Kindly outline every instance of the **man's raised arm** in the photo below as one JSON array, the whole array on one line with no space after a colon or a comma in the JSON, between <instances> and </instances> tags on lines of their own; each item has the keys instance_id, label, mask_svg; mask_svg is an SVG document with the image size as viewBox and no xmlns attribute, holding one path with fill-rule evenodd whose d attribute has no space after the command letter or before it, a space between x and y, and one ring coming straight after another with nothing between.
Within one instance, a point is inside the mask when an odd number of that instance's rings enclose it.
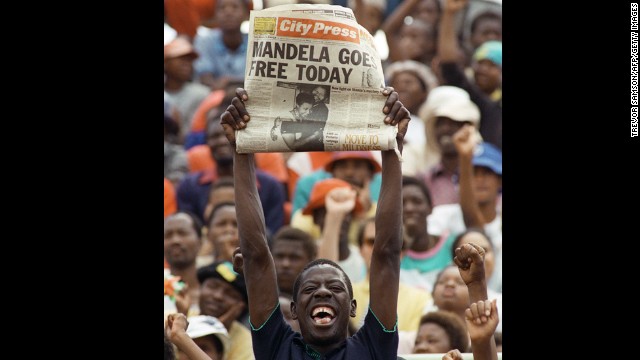
<instances>
[{"instance_id":1,"label":"man's raised arm","mask_svg":"<svg viewBox=\"0 0 640 360\"><path fill-rule=\"evenodd\" d=\"M397 315L397 302L399 287L400 260L402 241L402 187L401 183L402 177L400 160L392 149L388 151L382 151L382 181L375 222L376 226L376 233L371 261L370 276L370 308L384 327L388 330L395 330ZM397 139L399 150L402 151L403 138L407 130L410 117L409 111L398 100L397 93L391 88L386 88L384 94L389 95L383 111L387 116L384 124L398 125L398 134Z\"/></svg>"},{"instance_id":2,"label":"man's raised arm","mask_svg":"<svg viewBox=\"0 0 640 360\"><path fill-rule=\"evenodd\" d=\"M254 328L258 328L264 324L278 303L278 289L274 262L268 247L266 236L266 229L263 211L256 184L255 163L253 154L239 154L234 151L234 170L235 196L238 228L240 241L240 247L243 259L243 270L248 292L250 322ZM238 88L236 92L236 96L225 112L221 116L221 123L224 128L226 137L235 150L235 131L245 129L250 118L243 101L249 100L245 89Z\"/></svg>"}]
</instances>

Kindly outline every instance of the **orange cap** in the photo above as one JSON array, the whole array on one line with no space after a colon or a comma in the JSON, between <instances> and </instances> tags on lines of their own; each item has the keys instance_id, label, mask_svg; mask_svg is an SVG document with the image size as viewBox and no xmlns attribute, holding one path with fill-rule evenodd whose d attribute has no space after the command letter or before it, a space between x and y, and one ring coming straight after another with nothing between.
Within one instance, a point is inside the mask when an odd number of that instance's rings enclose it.
<instances>
[{"instance_id":1,"label":"orange cap","mask_svg":"<svg viewBox=\"0 0 640 360\"><path fill-rule=\"evenodd\" d=\"M311 215L314 210L325 206L325 196L332 190L338 188L347 188L352 189L353 187L348 182L334 178L329 178L315 183L311 193L310 199L306 206L302 212L305 215ZM359 213L363 210L363 206L356 196L356 203L353 212L355 214Z\"/></svg>"}]
</instances>

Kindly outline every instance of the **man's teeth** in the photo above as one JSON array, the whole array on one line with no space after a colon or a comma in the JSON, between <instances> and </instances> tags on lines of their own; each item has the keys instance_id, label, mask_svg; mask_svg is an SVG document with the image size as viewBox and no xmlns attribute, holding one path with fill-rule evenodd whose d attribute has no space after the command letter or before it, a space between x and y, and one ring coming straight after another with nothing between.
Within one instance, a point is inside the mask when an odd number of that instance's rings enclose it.
<instances>
[{"instance_id":1,"label":"man's teeth","mask_svg":"<svg viewBox=\"0 0 640 360\"><path fill-rule=\"evenodd\" d=\"M327 307L318 307L314 309L312 313L312 316L315 316L323 312L329 314L332 318L334 315L333 310Z\"/></svg>"},{"instance_id":2,"label":"man's teeth","mask_svg":"<svg viewBox=\"0 0 640 360\"><path fill-rule=\"evenodd\" d=\"M329 323L332 319L329 317L325 317L321 318L315 318L314 320L316 324L325 324Z\"/></svg>"}]
</instances>

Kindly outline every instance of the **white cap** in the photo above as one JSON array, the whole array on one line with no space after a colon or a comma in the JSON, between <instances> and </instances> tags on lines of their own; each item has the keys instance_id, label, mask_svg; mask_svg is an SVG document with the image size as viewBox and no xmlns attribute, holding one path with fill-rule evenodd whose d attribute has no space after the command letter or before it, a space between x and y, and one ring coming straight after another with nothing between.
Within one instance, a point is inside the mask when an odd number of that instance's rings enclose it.
<instances>
[{"instance_id":1,"label":"white cap","mask_svg":"<svg viewBox=\"0 0 640 360\"><path fill-rule=\"evenodd\" d=\"M220 340L223 346L223 354L227 354L230 344L230 339L227 330L223 324L215 317L205 315L191 316L187 319L189 323L186 332L193 339L213 334Z\"/></svg>"}]
</instances>

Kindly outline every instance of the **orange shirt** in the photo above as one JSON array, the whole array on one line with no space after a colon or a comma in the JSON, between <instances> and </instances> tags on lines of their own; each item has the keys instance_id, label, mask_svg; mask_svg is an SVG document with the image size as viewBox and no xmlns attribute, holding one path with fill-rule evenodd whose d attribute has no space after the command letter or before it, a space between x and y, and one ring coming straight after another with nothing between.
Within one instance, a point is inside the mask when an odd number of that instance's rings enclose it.
<instances>
[{"instance_id":1,"label":"orange shirt","mask_svg":"<svg viewBox=\"0 0 640 360\"><path fill-rule=\"evenodd\" d=\"M175 190L173 184L166 178L164 178L164 219L177 211L177 204Z\"/></svg>"},{"instance_id":2,"label":"orange shirt","mask_svg":"<svg viewBox=\"0 0 640 360\"><path fill-rule=\"evenodd\" d=\"M287 171L282 153L255 153L256 167L275 177L279 182L286 183L288 179ZM209 147L206 145L197 145L187 150L187 156L190 173L199 172L205 170L215 170L216 165L211 155Z\"/></svg>"},{"instance_id":3,"label":"orange shirt","mask_svg":"<svg viewBox=\"0 0 640 360\"><path fill-rule=\"evenodd\" d=\"M216 0L164 0L166 19L167 23L179 34L186 34L192 39L196 36L198 26L204 21L213 18L215 12Z\"/></svg>"}]
</instances>

